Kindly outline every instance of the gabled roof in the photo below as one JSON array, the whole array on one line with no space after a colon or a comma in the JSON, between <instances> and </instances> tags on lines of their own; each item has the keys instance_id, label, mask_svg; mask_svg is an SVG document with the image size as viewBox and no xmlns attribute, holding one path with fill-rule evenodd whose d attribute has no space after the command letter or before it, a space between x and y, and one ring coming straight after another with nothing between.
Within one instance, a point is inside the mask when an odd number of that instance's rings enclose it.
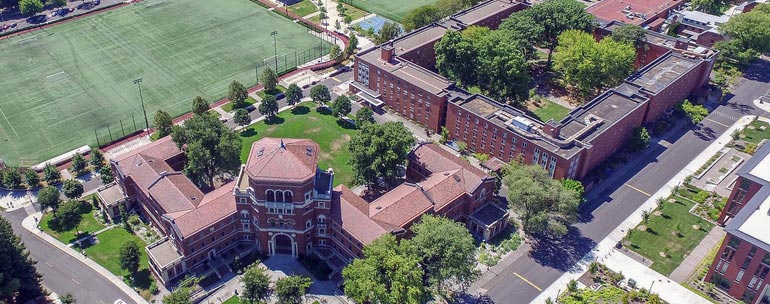
<instances>
[{"instance_id":1,"label":"gabled roof","mask_svg":"<svg viewBox=\"0 0 770 304\"><path fill-rule=\"evenodd\" d=\"M344 185L340 185L334 188L330 213L332 218L341 225L343 229L355 237L364 244L370 243L382 235L389 232L388 226L382 226L370 218L368 214L368 205L370 204L354 193Z\"/></svg>"},{"instance_id":2,"label":"gabled roof","mask_svg":"<svg viewBox=\"0 0 770 304\"><path fill-rule=\"evenodd\" d=\"M187 236L191 235L214 224L227 217L237 213L236 204L235 200L232 194L232 190L236 182L231 182L205 195L197 207L177 216L173 220L182 235Z\"/></svg>"},{"instance_id":3,"label":"gabled roof","mask_svg":"<svg viewBox=\"0 0 770 304\"><path fill-rule=\"evenodd\" d=\"M413 220L432 209L434 205L432 201L419 185L410 183L404 183L371 202L369 209L369 214L372 219L381 222L400 227L404 227Z\"/></svg>"},{"instance_id":4,"label":"gabled roof","mask_svg":"<svg viewBox=\"0 0 770 304\"><path fill-rule=\"evenodd\" d=\"M417 148L411 153L409 159L410 163L414 162L433 173L445 173L452 170L458 170L458 172L451 174L457 174L463 178L463 182L465 189L468 193L473 193L480 184L485 180L494 178L480 169L461 159L437 145L431 142L424 142L419 144Z\"/></svg>"},{"instance_id":5,"label":"gabled roof","mask_svg":"<svg viewBox=\"0 0 770 304\"><path fill-rule=\"evenodd\" d=\"M320 152L318 144L308 139L291 139L263 138L253 144L251 150L246 166L245 171L251 179L262 180L297 181L306 180L314 177L317 169L318 156Z\"/></svg>"}]
</instances>

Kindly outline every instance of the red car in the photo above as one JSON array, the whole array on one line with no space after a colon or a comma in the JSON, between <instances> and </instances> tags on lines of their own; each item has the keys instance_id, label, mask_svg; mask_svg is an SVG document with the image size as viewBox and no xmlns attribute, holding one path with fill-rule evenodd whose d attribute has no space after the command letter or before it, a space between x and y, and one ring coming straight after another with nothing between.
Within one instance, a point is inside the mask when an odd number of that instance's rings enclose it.
<instances>
[{"instance_id":1,"label":"red car","mask_svg":"<svg viewBox=\"0 0 770 304\"><path fill-rule=\"evenodd\" d=\"M11 25L6 24L5 23L2 27L2 30L6 30L11 27L9 26Z\"/></svg>"}]
</instances>

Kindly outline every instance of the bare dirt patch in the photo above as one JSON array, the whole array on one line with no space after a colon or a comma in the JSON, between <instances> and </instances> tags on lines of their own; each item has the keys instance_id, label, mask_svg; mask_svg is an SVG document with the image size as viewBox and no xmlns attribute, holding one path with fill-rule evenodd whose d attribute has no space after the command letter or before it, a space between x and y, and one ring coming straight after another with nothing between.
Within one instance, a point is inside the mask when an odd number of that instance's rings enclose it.
<instances>
[{"instance_id":1,"label":"bare dirt patch","mask_svg":"<svg viewBox=\"0 0 770 304\"><path fill-rule=\"evenodd\" d=\"M313 134L321 132L321 127L315 127L317 128L308 129L302 132L305 134Z\"/></svg>"},{"instance_id":2,"label":"bare dirt patch","mask_svg":"<svg viewBox=\"0 0 770 304\"><path fill-rule=\"evenodd\" d=\"M319 121L320 119L320 118L312 116L308 116L307 119L311 121Z\"/></svg>"},{"instance_id":3,"label":"bare dirt patch","mask_svg":"<svg viewBox=\"0 0 770 304\"><path fill-rule=\"evenodd\" d=\"M340 138L339 138L332 142L330 146L331 152L335 152L340 150L344 144L345 144L351 141L351 136L347 134L345 134L345 135Z\"/></svg>"}]
</instances>

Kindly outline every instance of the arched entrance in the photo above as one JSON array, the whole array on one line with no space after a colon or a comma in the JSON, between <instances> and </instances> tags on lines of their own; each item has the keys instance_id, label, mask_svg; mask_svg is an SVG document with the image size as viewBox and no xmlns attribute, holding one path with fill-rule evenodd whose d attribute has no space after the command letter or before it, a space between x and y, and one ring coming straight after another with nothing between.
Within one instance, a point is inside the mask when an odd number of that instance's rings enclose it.
<instances>
[{"instance_id":1,"label":"arched entrance","mask_svg":"<svg viewBox=\"0 0 770 304\"><path fill-rule=\"evenodd\" d=\"M289 255L296 256L297 248L296 249L297 244L291 236L282 233L273 235L271 242L269 242L271 255L280 254L284 254Z\"/></svg>"}]
</instances>

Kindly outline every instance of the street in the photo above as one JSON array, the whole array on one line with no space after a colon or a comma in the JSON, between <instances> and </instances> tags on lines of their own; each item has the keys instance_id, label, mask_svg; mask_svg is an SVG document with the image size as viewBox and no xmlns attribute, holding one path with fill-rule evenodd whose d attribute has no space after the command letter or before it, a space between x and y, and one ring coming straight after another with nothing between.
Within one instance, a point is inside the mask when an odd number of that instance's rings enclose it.
<instances>
[{"instance_id":1,"label":"street","mask_svg":"<svg viewBox=\"0 0 770 304\"><path fill-rule=\"evenodd\" d=\"M96 303L113 304L118 298L130 303L131 298L108 280L81 262L41 239L21 226L21 222L27 215L26 209L22 208L11 212L2 213L2 216L10 221L14 230L22 239L32 258L38 262L36 267L43 276L43 285L50 290L60 295L70 293L81 303Z\"/></svg>"},{"instance_id":2,"label":"street","mask_svg":"<svg viewBox=\"0 0 770 304\"><path fill-rule=\"evenodd\" d=\"M479 287L496 303L514 303L511 299L517 299L515 303L526 303L531 301L542 291L568 270L654 193L676 174L699 153L739 118L746 115L759 115L770 117L767 112L762 112L753 106L753 101L770 89L770 62L762 61L744 74L746 79L737 85L734 95L727 95L724 102L715 109L698 127L670 132L664 140L671 144L652 143L651 147L642 152L622 169L615 170L614 174L586 194L587 202L581 208L581 220L571 229L568 237L558 242L535 242L524 249L529 249L528 253L516 259L493 279Z\"/></svg>"}]
</instances>

